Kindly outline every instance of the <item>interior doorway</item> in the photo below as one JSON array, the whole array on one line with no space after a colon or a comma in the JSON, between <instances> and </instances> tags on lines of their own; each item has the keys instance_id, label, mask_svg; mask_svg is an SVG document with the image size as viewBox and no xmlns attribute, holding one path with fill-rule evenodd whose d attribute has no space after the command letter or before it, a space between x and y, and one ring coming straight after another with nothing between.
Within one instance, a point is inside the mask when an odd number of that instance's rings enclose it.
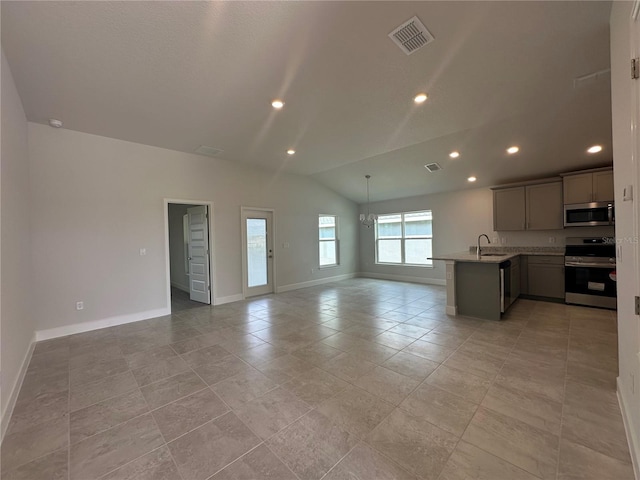
<instances>
[{"instance_id":1,"label":"interior doorway","mask_svg":"<svg viewBox=\"0 0 640 480\"><path fill-rule=\"evenodd\" d=\"M243 273L243 293L245 298L274 292L274 244L273 211L269 209L246 208L242 207L242 211Z\"/></svg>"},{"instance_id":2,"label":"interior doorway","mask_svg":"<svg viewBox=\"0 0 640 480\"><path fill-rule=\"evenodd\" d=\"M181 311L212 304L211 274L213 270L211 254L211 217L212 205L208 202L194 202L179 200L165 200L166 248L168 285L167 286L168 303L172 312Z\"/></svg>"}]
</instances>

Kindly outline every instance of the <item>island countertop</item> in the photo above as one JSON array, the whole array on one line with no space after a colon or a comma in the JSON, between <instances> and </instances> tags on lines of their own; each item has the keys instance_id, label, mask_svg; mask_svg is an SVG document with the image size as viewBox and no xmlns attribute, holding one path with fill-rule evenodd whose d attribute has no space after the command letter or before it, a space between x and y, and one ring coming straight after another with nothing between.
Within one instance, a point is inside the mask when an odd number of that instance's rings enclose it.
<instances>
[{"instance_id":1,"label":"island countertop","mask_svg":"<svg viewBox=\"0 0 640 480\"><path fill-rule=\"evenodd\" d=\"M485 263L498 264L504 261L512 259L522 254L520 253L505 253L498 256L492 255L482 255L479 259L475 253L463 252L449 254L437 255L429 258L435 260L462 262Z\"/></svg>"}]
</instances>

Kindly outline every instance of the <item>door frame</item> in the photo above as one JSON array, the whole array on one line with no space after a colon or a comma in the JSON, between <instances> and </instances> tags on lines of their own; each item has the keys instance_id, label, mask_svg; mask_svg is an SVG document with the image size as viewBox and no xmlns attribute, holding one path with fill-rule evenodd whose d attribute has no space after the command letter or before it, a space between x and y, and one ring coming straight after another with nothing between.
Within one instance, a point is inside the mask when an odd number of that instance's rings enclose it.
<instances>
[{"instance_id":1,"label":"door frame","mask_svg":"<svg viewBox=\"0 0 640 480\"><path fill-rule=\"evenodd\" d=\"M277 293L276 268L276 250L275 246L277 245L276 232L276 214L275 209L271 208L241 206L240 211L241 242L242 264L242 293L243 299L247 299L247 285L248 281L247 276L246 228L244 224L244 215L246 211L255 211L271 213L273 225L272 226L273 250L274 257L272 263L272 269L273 293Z\"/></svg>"},{"instance_id":2,"label":"door frame","mask_svg":"<svg viewBox=\"0 0 640 480\"><path fill-rule=\"evenodd\" d=\"M211 287L209 306L215 305L217 282L214 282L215 262L213 228L213 202L209 201L163 198L164 224L165 266L167 310L171 313L171 286L170 263L169 230L168 208L170 204L177 204L201 206L207 206L208 214L209 248L209 280Z\"/></svg>"}]
</instances>

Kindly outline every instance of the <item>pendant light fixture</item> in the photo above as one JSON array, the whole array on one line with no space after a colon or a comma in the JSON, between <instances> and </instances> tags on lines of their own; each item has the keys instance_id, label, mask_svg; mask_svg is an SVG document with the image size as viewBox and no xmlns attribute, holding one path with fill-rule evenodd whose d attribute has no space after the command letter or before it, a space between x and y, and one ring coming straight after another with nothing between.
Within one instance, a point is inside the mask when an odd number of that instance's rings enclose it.
<instances>
[{"instance_id":1,"label":"pendant light fixture","mask_svg":"<svg viewBox=\"0 0 640 480\"><path fill-rule=\"evenodd\" d=\"M366 215L361 213L359 217L361 224L370 228L374 224L377 219L377 215L370 213L370 204L369 185L369 181L371 177L370 175L365 175L367 186L367 211Z\"/></svg>"}]
</instances>

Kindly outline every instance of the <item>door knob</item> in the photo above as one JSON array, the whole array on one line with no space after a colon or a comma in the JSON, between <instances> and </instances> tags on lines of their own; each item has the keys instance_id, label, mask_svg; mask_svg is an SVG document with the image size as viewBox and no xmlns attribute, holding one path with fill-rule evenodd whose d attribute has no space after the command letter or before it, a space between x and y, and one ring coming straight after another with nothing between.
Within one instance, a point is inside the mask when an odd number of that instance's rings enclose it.
<instances>
[{"instance_id":1,"label":"door knob","mask_svg":"<svg viewBox=\"0 0 640 480\"><path fill-rule=\"evenodd\" d=\"M192 260L192 257L188 257L188 260Z\"/></svg>"}]
</instances>

